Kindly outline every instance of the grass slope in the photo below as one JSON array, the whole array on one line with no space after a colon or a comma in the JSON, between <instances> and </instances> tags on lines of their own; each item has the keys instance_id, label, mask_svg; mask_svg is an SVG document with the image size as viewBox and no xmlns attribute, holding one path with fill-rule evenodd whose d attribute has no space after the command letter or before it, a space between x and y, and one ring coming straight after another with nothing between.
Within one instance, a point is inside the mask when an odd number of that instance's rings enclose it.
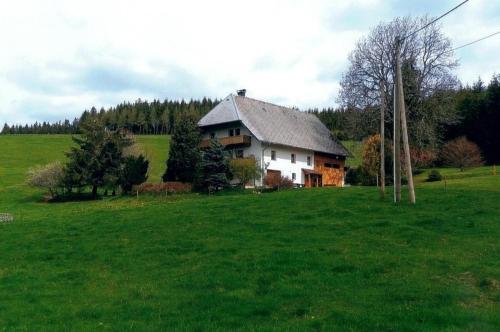
<instances>
[{"instance_id":1,"label":"grass slope","mask_svg":"<svg viewBox=\"0 0 500 332\"><path fill-rule=\"evenodd\" d=\"M75 330L79 331L198 330L386 330L500 330L500 272L500 176L482 175L449 180L446 192L442 183L418 184L418 204L394 206L388 199L380 202L375 188L296 190L270 194L203 197L192 195L163 198L118 198L82 203L46 204L37 202L42 194L21 184L26 170L33 163L46 163L48 156L60 156L69 142L63 137L37 146L39 150L30 154L32 143L24 137L0 137L0 156L10 155L0 170L0 212L11 212L17 217L14 223L0 225L0 330Z\"/></svg>"},{"instance_id":2,"label":"grass slope","mask_svg":"<svg viewBox=\"0 0 500 332\"><path fill-rule=\"evenodd\" d=\"M0 135L0 154L2 158L0 165L0 187L14 184L18 184L24 181L25 175L28 168L36 165L45 164L57 160L65 160L65 154L72 145L71 135L24 135L20 136L12 135ZM151 163L150 168L149 181L159 182L165 169L165 163L167 158L169 146L169 136L136 136L137 141L143 148Z\"/></svg>"},{"instance_id":3,"label":"grass slope","mask_svg":"<svg viewBox=\"0 0 500 332\"><path fill-rule=\"evenodd\" d=\"M362 153L363 143L360 141L342 141L342 144L348 149L352 156L351 157L347 159L346 164L347 166L354 167L361 165L362 159Z\"/></svg>"}]
</instances>

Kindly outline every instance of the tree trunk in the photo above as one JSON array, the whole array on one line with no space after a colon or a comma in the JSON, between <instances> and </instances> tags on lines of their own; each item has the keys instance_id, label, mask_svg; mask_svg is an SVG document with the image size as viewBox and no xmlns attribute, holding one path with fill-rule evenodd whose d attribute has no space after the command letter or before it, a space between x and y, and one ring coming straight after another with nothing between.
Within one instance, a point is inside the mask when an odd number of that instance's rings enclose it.
<instances>
[{"instance_id":1,"label":"tree trunk","mask_svg":"<svg viewBox=\"0 0 500 332\"><path fill-rule=\"evenodd\" d=\"M97 186L95 185L93 185L92 190L92 198L96 198L97 196Z\"/></svg>"}]
</instances>

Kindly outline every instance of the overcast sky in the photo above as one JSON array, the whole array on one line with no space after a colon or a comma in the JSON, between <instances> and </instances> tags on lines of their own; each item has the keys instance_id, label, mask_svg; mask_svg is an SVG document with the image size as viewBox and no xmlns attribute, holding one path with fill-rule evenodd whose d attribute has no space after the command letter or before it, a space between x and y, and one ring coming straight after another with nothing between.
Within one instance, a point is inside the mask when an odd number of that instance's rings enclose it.
<instances>
[{"instance_id":1,"label":"overcast sky","mask_svg":"<svg viewBox=\"0 0 500 332\"><path fill-rule=\"evenodd\" d=\"M340 77L347 66L347 56L356 41L380 21L388 21L396 16L428 14L438 16L462 1L456 0L445 1L429 0L412 1L352 0L295 0L284 1L262 0L195 1L191 0L169 1L118 1L102 0L98 1L0 0L0 122L19 123L71 119L92 106L108 107L125 100L196 98L204 97L222 98L239 88L246 88L251 97L299 108L335 106ZM500 1L472 0L441 21L445 33L457 46L491 33L500 30ZM500 34L490 39L456 52L461 64L456 73L463 83L475 81L479 75L487 82L494 72L500 73Z\"/></svg>"}]
</instances>

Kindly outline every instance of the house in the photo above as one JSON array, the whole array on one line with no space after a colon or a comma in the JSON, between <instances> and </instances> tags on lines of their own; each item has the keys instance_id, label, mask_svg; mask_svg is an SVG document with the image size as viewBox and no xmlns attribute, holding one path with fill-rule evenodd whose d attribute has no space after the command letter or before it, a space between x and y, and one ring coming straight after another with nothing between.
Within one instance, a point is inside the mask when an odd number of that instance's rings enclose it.
<instances>
[{"instance_id":1,"label":"house","mask_svg":"<svg viewBox=\"0 0 500 332\"><path fill-rule=\"evenodd\" d=\"M320 186L343 186L345 175L345 161L349 153L345 147L333 137L328 129L315 115L246 97L245 90L239 90L237 95L231 94L224 99L198 122L202 135L201 147L205 148L209 146L211 138L217 138L230 153L233 158L240 158L254 156L264 171L263 177L256 180L255 185L259 186L263 184L265 175L272 176L285 176L291 179L296 186L315 187Z\"/></svg>"}]
</instances>

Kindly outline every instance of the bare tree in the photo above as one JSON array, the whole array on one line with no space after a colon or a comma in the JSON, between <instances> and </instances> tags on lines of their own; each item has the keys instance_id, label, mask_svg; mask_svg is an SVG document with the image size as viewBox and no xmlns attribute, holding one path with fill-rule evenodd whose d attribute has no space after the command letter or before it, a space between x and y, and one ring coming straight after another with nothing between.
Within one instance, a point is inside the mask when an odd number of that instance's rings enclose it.
<instances>
[{"instance_id":1,"label":"bare tree","mask_svg":"<svg viewBox=\"0 0 500 332\"><path fill-rule=\"evenodd\" d=\"M457 80L451 71L459 64L454 58L450 40L441 33L440 26L433 24L422 30L417 32L422 26L426 25L433 19L428 16L414 18L410 17L397 18L388 23L381 23L372 30L368 36L361 39L349 56L350 65L348 70L343 76L341 83L340 101L345 107L363 109L380 108L380 128L382 151L385 138L385 122L394 116L394 91L393 87L396 79L396 65L400 60L408 64L408 73L412 73L411 81L413 85L413 113L411 106L407 112L418 118L422 110L423 100L439 91L448 90L457 85ZM405 150L409 156L408 136L406 130L406 116L404 120L405 138ZM399 161L399 150L395 150L395 156L394 160ZM405 100L400 100L399 106L405 108ZM410 127L413 122L410 115L408 120ZM425 134L436 132L431 130L424 130ZM381 186L381 196L384 197L384 188ZM400 82L402 96L404 83ZM381 178L385 172L381 169ZM381 168L384 163L381 159ZM432 123L431 128L437 123Z\"/></svg>"},{"instance_id":2,"label":"bare tree","mask_svg":"<svg viewBox=\"0 0 500 332\"><path fill-rule=\"evenodd\" d=\"M381 95L385 93L385 105L392 105L395 70L395 63L396 37L410 36L402 41L401 48L401 58L403 62L408 61L414 66L416 75L416 87L421 97L427 97L440 90L445 90L457 85L457 79L451 72L458 64L454 57L450 40L443 35L439 25L434 24L419 32L420 33L411 34L432 20L430 16L416 17L399 17L388 23L382 23L372 29L369 35L359 40L349 57L350 66L342 78L339 100L343 106L359 108L379 107ZM392 115L392 108L388 107L389 112L388 117Z\"/></svg>"}]
</instances>

